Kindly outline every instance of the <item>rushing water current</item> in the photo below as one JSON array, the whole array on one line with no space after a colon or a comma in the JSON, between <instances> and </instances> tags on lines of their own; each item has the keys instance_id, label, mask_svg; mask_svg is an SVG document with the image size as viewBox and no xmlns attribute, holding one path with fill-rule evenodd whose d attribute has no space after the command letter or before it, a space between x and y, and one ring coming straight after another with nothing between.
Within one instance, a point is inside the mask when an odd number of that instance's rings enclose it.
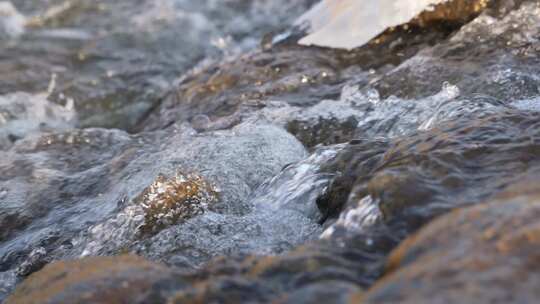
<instances>
[{"instance_id":1,"label":"rushing water current","mask_svg":"<svg viewBox=\"0 0 540 304\"><path fill-rule=\"evenodd\" d=\"M262 303L282 293L313 301L320 292L355 293L372 285L383 273L385 258L396 245L434 218L456 208L479 203L540 168L540 2L515 0L513 5L496 5L441 25L438 14L386 32L370 44L349 51L300 46L294 21L317 1L166 0L100 1L25 0L0 3L0 229L0 302L27 277L54 261L131 253L192 274L181 288L187 294L221 295L237 288ZM205 279L206 289L189 289ZM324 287L321 277L332 278Z\"/></svg>"}]
</instances>

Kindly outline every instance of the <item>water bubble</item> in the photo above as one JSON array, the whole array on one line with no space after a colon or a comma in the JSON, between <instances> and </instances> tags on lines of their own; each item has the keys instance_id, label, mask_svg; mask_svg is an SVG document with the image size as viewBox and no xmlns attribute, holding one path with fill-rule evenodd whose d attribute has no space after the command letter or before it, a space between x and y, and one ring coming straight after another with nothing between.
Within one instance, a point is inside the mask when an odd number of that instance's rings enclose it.
<instances>
[{"instance_id":1,"label":"water bubble","mask_svg":"<svg viewBox=\"0 0 540 304\"><path fill-rule=\"evenodd\" d=\"M360 232L366 228L373 225L382 219L382 214L376 201L375 202L369 194L357 202L357 205L342 212L338 220L320 235L321 239L329 238L338 227L348 232Z\"/></svg>"}]
</instances>

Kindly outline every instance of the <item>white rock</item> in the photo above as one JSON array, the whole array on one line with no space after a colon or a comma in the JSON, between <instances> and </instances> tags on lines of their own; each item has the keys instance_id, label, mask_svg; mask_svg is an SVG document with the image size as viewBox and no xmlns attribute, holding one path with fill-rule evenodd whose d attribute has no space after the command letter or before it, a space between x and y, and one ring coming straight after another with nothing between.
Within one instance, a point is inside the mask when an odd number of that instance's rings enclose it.
<instances>
[{"instance_id":1,"label":"white rock","mask_svg":"<svg viewBox=\"0 0 540 304\"><path fill-rule=\"evenodd\" d=\"M302 25L306 24L309 26L308 35L298 42L303 45L313 45L336 48L352 49L363 45L390 27L397 26L408 22L422 12L429 9L434 5L447 1L444 0L331 0L323 0L298 19L295 25Z\"/></svg>"}]
</instances>

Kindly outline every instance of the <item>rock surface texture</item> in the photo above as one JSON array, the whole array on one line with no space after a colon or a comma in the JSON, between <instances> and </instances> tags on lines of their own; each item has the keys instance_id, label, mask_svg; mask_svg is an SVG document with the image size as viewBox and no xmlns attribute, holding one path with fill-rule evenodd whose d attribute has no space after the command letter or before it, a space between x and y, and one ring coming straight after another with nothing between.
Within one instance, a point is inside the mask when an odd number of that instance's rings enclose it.
<instances>
[{"instance_id":1,"label":"rock surface texture","mask_svg":"<svg viewBox=\"0 0 540 304\"><path fill-rule=\"evenodd\" d=\"M538 280L539 229L538 218L540 210L540 193L538 187L538 175L509 187L509 189L483 204L454 211L430 224L417 234L405 241L390 257L388 265L388 274L364 296L365 303L419 303L433 297L437 303L463 302L468 303L534 303L540 294L536 287Z\"/></svg>"},{"instance_id":2,"label":"rock surface texture","mask_svg":"<svg viewBox=\"0 0 540 304\"><path fill-rule=\"evenodd\" d=\"M314 6L309 16L317 15L316 1L183 1L131 1L25 0L0 3L0 303L536 303L539 296L540 204L540 0L490 0L418 1L415 5L437 4L431 9L409 17L391 16L398 22L366 35L368 42L350 50L300 45L298 41L320 28L315 24L306 31L293 21ZM335 15L320 17L352 24L346 7L327 0L322 3L337 10Z\"/></svg>"}]
</instances>

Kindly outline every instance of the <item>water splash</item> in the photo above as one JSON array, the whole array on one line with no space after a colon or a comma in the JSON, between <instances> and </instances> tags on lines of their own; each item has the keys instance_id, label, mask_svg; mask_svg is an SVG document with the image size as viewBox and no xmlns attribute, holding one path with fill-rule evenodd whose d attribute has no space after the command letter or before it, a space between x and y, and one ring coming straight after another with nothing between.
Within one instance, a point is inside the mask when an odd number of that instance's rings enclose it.
<instances>
[{"instance_id":1,"label":"water splash","mask_svg":"<svg viewBox=\"0 0 540 304\"><path fill-rule=\"evenodd\" d=\"M138 205L133 205L127 207L113 218L109 220L91 227L88 232L73 241L74 247L83 247L80 257L89 256L93 256L108 253L109 250L116 251L122 248L129 246L130 242L135 242L136 233L144 224L144 219L145 215L142 206Z\"/></svg>"},{"instance_id":2,"label":"water splash","mask_svg":"<svg viewBox=\"0 0 540 304\"><path fill-rule=\"evenodd\" d=\"M302 161L289 165L278 175L270 179L251 193L249 200L250 211L245 215L223 214L208 210L204 213L162 230L155 235L145 239L134 233L144 225L144 211L140 205L130 205L112 219L90 229L88 234L80 240L91 239L86 245L82 256L117 252L121 250L133 251L151 258L186 267L196 267L211 257L232 252L243 253L275 254L284 252L320 234L321 228L318 224L321 216L317 208L316 199L326 191L335 174L319 173L320 166L335 157L344 145L319 148L309 157Z\"/></svg>"},{"instance_id":3,"label":"water splash","mask_svg":"<svg viewBox=\"0 0 540 304\"><path fill-rule=\"evenodd\" d=\"M512 102L511 106L520 110L527 111L531 111L540 112L540 97L536 97L536 98L529 99L525 99Z\"/></svg>"},{"instance_id":4,"label":"water splash","mask_svg":"<svg viewBox=\"0 0 540 304\"><path fill-rule=\"evenodd\" d=\"M10 292L11 292L18 280L15 271L8 271L4 272L0 272L0 299L5 299Z\"/></svg>"},{"instance_id":5,"label":"water splash","mask_svg":"<svg viewBox=\"0 0 540 304\"><path fill-rule=\"evenodd\" d=\"M25 30L26 19L15 7L11 2L7 1L0 1L0 41L3 41L5 39L12 39L17 38L24 34Z\"/></svg>"},{"instance_id":6,"label":"water splash","mask_svg":"<svg viewBox=\"0 0 540 304\"><path fill-rule=\"evenodd\" d=\"M326 191L335 174L320 173L319 170L321 165L326 163L335 157L344 146L343 144L330 147L320 147L308 158L298 163L290 165L278 175L257 189L252 195L252 203L256 211L268 210L271 212L279 212L285 209L296 211L313 220L317 221L321 218L316 203L316 199Z\"/></svg>"},{"instance_id":7,"label":"water splash","mask_svg":"<svg viewBox=\"0 0 540 304\"><path fill-rule=\"evenodd\" d=\"M324 231L320 236L321 239L330 239L338 229L352 234L362 232L365 228L373 225L382 219L382 214L375 200L369 195L357 201L359 202L356 205L343 211L336 222L326 229Z\"/></svg>"},{"instance_id":8,"label":"water splash","mask_svg":"<svg viewBox=\"0 0 540 304\"><path fill-rule=\"evenodd\" d=\"M30 135L45 132L60 131L73 128L76 120L76 112L73 107L73 103L69 102L64 106L53 103L47 100L47 96L44 94L33 95L25 93L14 93L7 95L0 95L0 150L9 148L14 142Z\"/></svg>"}]
</instances>

